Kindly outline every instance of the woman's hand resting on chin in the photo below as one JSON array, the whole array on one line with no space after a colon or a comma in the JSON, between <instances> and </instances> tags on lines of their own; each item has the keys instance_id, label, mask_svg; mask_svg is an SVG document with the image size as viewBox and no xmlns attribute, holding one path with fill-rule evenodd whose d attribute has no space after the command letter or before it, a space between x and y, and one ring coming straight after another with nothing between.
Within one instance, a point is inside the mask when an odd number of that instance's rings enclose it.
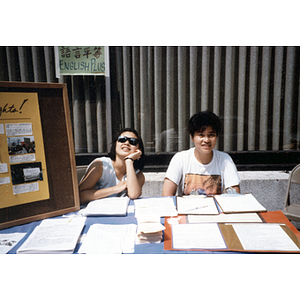
<instances>
[{"instance_id":1,"label":"woman's hand resting on chin","mask_svg":"<svg viewBox=\"0 0 300 300\"><path fill-rule=\"evenodd\" d=\"M128 158L130 158L134 160L134 161L140 159L141 155L142 155L142 151L138 149L139 150L137 150L134 152L125 157L125 159Z\"/></svg>"}]
</instances>

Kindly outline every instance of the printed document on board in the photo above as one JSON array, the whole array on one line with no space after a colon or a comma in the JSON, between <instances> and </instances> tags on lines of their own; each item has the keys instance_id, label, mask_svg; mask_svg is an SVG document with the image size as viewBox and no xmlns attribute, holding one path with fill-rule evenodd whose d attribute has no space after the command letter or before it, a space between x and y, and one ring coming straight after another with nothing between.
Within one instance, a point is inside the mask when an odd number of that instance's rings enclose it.
<instances>
[{"instance_id":1,"label":"printed document on board","mask_svg":"<svg viewBox=\"0 0 300 300\"><path fill-rule=\"evenodd\" d=\"M218 224L214 223L204 223L200 224L172 224L172 234L173 248L176 249L226 249L227 247L220 230Z\"/></svg>"}]
</instances>

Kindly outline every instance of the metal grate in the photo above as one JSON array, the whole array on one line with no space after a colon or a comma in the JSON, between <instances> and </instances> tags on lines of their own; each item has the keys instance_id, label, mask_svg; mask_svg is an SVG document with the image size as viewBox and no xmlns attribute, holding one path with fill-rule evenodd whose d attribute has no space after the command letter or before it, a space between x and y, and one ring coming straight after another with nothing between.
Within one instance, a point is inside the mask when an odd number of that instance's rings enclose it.
<instances>
[{"instance_id":1,"label":"metal grate","mask_svg":"<svg viewBox=\"0 0 300 300\"><path fill-rule=\"evenodd\" d=\"M188 119L199 110L210 109L223 119L224 129L217 146L222 151L262 151L267 150L276 151L286 149L299 149L300 133L300 100L299 85L300 63L300 47L178 47L174 46L166 47L130 47L125 47L110 47L111 101L111 128L108 132L116 133L122 127L134 127L141 133L147 152L152 153L174 152L189 148L191 144L186 128ZM76 153L106 153L111 139L107 134L106 102L105 98L106 84L103 77L91 76L65 76L59 81L67 83L68 87ZM59 82L55 77L54 47L0 47L0 81Z\"/></svg>"}]
</instances>

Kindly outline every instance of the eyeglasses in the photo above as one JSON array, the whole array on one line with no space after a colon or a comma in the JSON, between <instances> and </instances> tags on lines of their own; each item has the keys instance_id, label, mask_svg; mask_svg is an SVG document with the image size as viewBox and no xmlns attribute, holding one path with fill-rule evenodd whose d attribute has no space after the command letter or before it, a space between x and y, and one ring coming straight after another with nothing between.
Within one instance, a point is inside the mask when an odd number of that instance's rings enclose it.
<instances>
[{"instance_id":1,"label":"eyeglasses","mask_svg":"<svg viewBox=\"0 0 300 300\"><path fill-rule=\"evenodd\" d=\"M118 142L123 143L124 143L128 140L131 145L136 146L138 143L138 139L134 138L129 138L125 136L119 136L118 138Z\"/></svg>"}]
</instances>

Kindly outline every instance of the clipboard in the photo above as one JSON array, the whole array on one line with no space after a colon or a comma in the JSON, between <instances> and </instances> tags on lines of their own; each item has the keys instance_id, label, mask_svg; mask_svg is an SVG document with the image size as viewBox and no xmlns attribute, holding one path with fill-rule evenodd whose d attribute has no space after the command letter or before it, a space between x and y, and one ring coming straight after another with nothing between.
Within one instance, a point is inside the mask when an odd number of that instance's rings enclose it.
<instances>
[{"instance_id":1,"label":"clipboard","mask_svg":"<svg viewBox=\"0 0 300 300\"><path fill-rule=\"evenodd\" d=\"M172 245L172 223L176 223L183 224L187 223L186 216L179 215L177 218L168 217L170 218L165 218L164 244L164 250L189 251L208 251L206 252L215 251L228 252L232 251L235 252L258 253L300 253L300 233L294 226L285 216L281 211L270 211L268 212L263 212L259 213L260 217L264 220L265 223L279 223L284 225L280 225L290 238L292 239L299 249L299 251L293 251L265 250L244 250L241 243L236 234L231 224L219 223L219 227L221 231L228 248L226 249L174 249Z\"/></svg>"}]
</instances>

